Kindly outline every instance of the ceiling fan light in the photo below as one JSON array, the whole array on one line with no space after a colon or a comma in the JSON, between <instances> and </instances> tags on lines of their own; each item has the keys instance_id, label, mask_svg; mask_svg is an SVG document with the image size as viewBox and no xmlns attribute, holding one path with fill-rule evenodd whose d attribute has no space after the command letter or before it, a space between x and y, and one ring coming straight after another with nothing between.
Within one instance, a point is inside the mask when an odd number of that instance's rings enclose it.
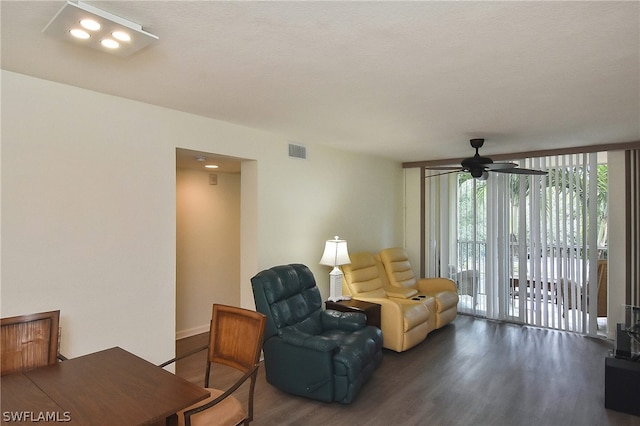
<instances>
[{"instance_id":1,"label":"ceiling fan light","mask_svg":"<svg viewBox=\"0 0 640 426\"><path fill-rule=\"evenodd\" d=\"M487 173L483 170L485 169L477 168L474 168L470 169L470 174L475 178L482 178L484 173Z\"/></svg>"}]
</instances>

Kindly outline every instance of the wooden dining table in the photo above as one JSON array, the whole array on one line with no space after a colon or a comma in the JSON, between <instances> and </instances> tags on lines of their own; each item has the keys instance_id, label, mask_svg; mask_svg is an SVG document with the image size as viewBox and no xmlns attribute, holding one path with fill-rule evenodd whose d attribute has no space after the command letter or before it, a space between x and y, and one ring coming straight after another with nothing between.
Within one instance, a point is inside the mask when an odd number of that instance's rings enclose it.
<instances>
[{"instance_id":1,"label":"wooden dining table","mask_svg":"<svg viewBox=\"0 0 640 426\"><path fill-rule=\"evenodd\" d=\"M54 365L2 376L1 381L2 424L55 424L65 423L73 425L144 425L160 423L177 424L177 412L210 396L207 390L173 374L119 347L109 349L61 362Z\"/></svg>"}]
</instances>

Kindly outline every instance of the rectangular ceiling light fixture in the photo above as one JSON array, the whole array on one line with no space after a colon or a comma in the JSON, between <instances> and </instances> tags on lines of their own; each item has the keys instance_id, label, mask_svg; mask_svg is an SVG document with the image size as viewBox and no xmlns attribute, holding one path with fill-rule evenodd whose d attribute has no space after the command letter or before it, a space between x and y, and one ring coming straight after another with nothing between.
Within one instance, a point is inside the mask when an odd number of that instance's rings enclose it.
<instances>
[{"instance_id":1,"label":"rectangular ceiling light fixture","mask_svg":"<svg viewBox=\"0 0 640 426\"><path fill-rule=\"evenodd\" d=\"M124 57L128 56L158 40L158 37L142 30L142 26L84 3L67 1L62 8L43 30L45 33L61 39Z\"/></svg>"}]
</instances>

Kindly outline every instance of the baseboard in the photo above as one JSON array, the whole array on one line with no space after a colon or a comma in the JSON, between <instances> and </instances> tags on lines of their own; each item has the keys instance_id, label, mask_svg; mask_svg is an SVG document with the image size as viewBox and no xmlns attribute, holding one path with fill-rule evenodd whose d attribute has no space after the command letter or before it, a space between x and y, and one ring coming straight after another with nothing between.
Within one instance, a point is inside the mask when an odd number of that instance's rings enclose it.
<instances>
[{"instance_id":1,"label":"baseboard","mask_svg":"<svg viewBox=\"0 0 640 426\"><path fill-rule=\"evenodd\" d=\"M193 328L185 330L177 331L176 334L176 340L178 340L196 335L209 332L210 324L207 324Z\"/></svg>"}]
</instances>

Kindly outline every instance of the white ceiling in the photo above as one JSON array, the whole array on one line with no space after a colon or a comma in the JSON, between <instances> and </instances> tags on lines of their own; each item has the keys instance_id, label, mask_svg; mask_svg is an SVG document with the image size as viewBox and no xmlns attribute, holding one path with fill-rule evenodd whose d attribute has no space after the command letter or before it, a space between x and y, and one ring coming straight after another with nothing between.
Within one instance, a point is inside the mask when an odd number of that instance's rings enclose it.
<instances>
[{"instance_id":1,"label":"white ceiling","mask_svg":"<svg viewBox=\"0 0 640 426\"><path fill-rule=\"evenodd\" d=\"M512 1L321 2L115 1L91 1L85 2L133 21L160 38L159 43L125 59L64 42L42 33L43 28L63 5L62 1L1 1L2 69L274 132L295 143L329 145L404 161L466 157L473 153L467 139L485 136L484 155L609 143L640 141L640 3L636 1Z\"/></svg>"}]
</instances>

